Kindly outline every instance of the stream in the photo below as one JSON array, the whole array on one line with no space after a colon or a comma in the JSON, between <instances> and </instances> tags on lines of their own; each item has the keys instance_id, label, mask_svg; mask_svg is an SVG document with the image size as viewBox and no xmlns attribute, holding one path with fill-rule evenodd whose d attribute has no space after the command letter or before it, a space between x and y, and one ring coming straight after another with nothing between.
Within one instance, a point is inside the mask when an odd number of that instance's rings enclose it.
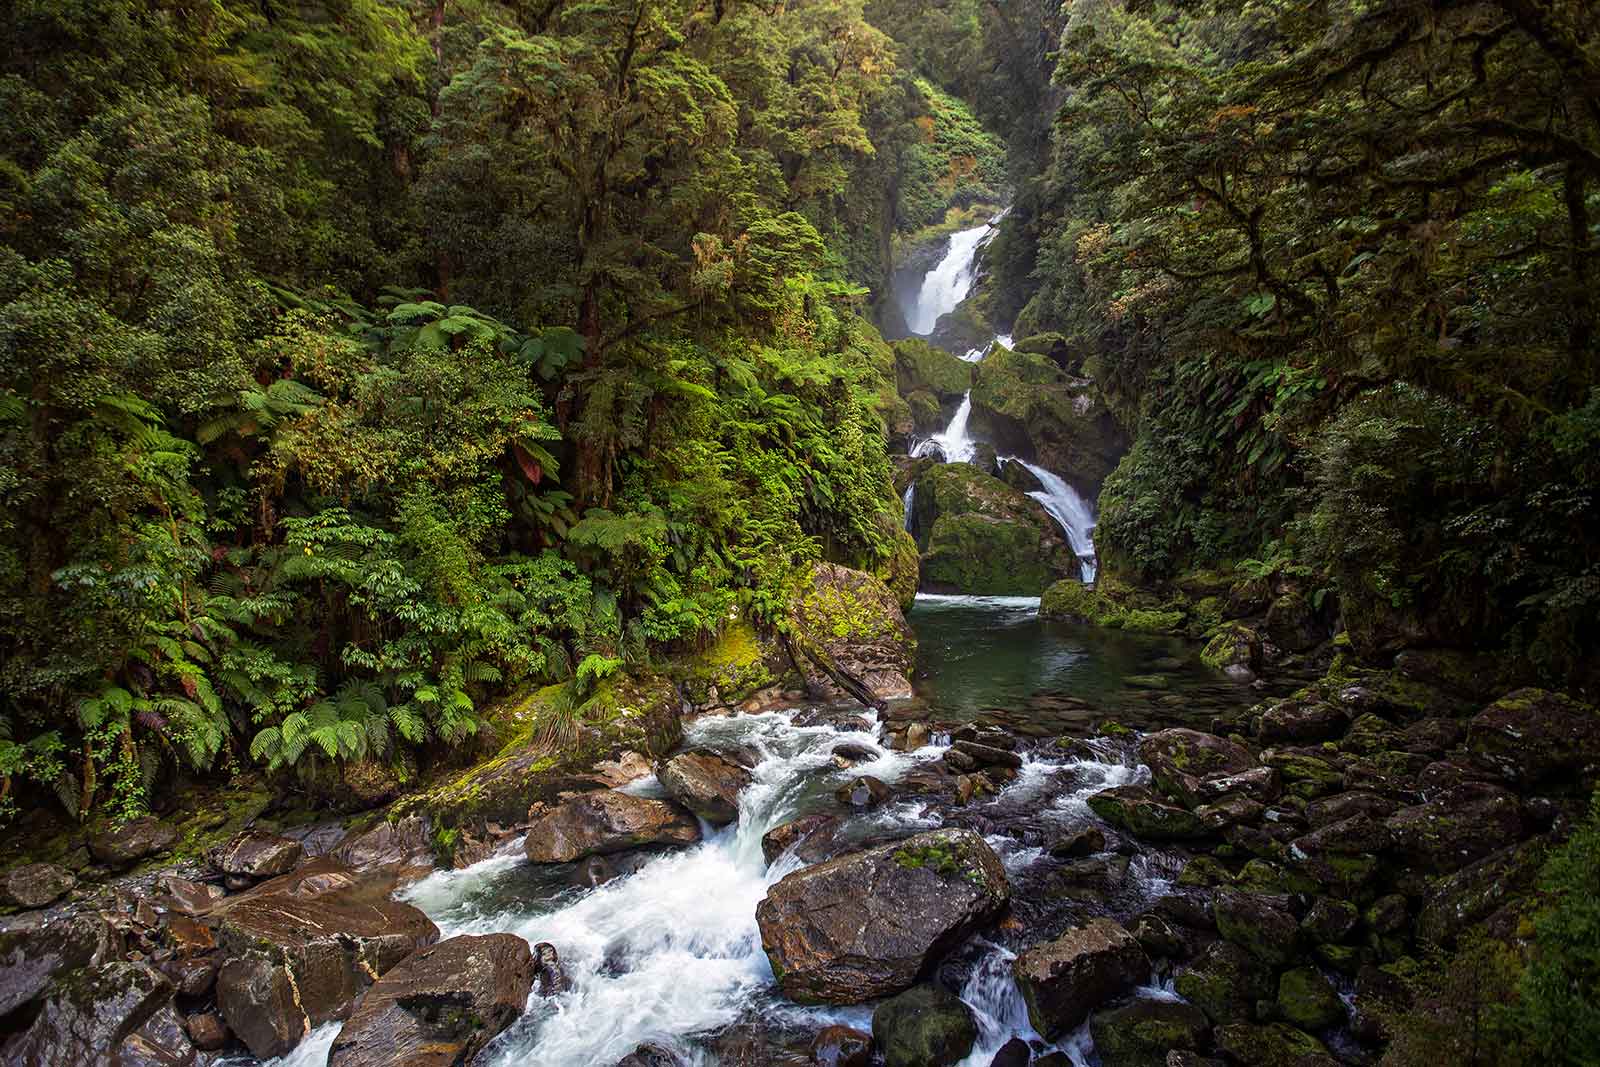
<instances>
[{"instance_id":1,"label":"stream","mask_svg":"<svg viewBox=\"0 0 1600 1067\"><path fill-rule=\"evenodd\" d=\"M918 697L885 713L925 715L935 727L934 742L914 752L894 752L882 745L878 718L852 707L832 722L814 722L814 708L698 719L687 727L685 745L742 753L755 765L735 824L706 832L697 846L648 856L635 871L597 886L574 886L572 866L529 864L517 838L484 863L431 875L401 894L436 921L443 937L504 931L558 946L572 986L557 998L532 997L528 1011L476 1061L494 1067L609 1067L645 1043L673 1051L684 1064L718 1065L718 1040L754 1027L767 1041L803 1050L812 1033L833 1022L870 1030L871 1005L829 1009L797 1006L781 997L760 942L754 911L770 885L802 864L790 854L768 867L760 848L763 833L802 814L838 810L831 793L846 779L868 773L895 787L946 753L948 730L970 722L1003 727L1020 738L1024 766L999 794L965 806L905 789L876 811L848 817L843 834L852 846L889 840L945 825L979 830L1001 858L1013 886L1013 929L970 940L938 968L936 976L973 1008L981 1037L963 1067L988 1067L997 1049L1013 1036L1087 1066L1091 1047L1085 1027L1050 1046L1033 1031L1008 964L1016 952L1097 914L1127 919L1169 891L1182 857L1141 849L1131 856L1121 882L1094 893L1062 893L1052 880L1063 863L1049 856L1050 840L1090 822L1116 838L1088 809L1086 798L1104 788L1147 780L1126 742L1094 737L1094 724L1107 717L1144 729L1187 720L1250 698L1248 691L1186 659L1178 642L1041 621L1034 598L920 597L909 617L919 633ZM337 1029L322 1027L274 1067L321 1067ZM847 770L835 765L831 749L845 741L871 747L877 755ZM626 788L645 795L664 796L652 775ZM1140 995L1171 997L1159 980ZM1056 744L1062 734L1090 739L1070 747Z\"/></svg>"}]
</instances>

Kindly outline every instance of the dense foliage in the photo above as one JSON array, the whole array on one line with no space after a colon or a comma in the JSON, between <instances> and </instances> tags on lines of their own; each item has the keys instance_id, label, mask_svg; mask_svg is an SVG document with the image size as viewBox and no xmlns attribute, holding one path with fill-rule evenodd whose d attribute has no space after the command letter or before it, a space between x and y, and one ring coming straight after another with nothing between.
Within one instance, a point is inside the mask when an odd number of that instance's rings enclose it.
<instances>
[{"instance_id":1,"label":"dense foliage","mask_svg":"<svg viewBox=\"0 0 1600 1067\"><path fill-rule=\"evenodd\" d=\"M1595 268L1600 190L1600 33L1591 4L1515 2L1242 5L1216 0L1201 4L1080 4L1038 16L1042 32L1062 34L1051 72L1060 102L1051 139L993 250L996 308L1020 308L1014 334L1060 333L1137 438L1132 454L1105 486L1098 542L1112 572L1151 582L1263 552L1270 541L1332 587L1356 650L1374 657L1414 643L1508 647L1528 672L1559 684L1595 685L1592 648L1600 637L1600 518L1593 490L1600 444ZM971 39L1001 32L994 20Z\"/></svg>"},{"instance_id":2,"label":"dense foliage","mask_svg":"<svg viewBox=\"0 0 1600 1067\"><path fill-rule=\"evenodd\" d=\"M11 129L0 165L0 790L36 782L75 814L137 811L162 777L247 764L303 770L366 759L407 766L411 749L455 745L478 732L485 701L521 681L570 682L577 697L622 665L714 635L731 613L774 618L796 570L816 557L888 569L900 523L882 442L894 357L862 315L887 272L892 235L935 222L949 206L998 192L997 150L961 103L912 73L854 0L818 0L779 7L659 0L450 5L379 0L323 0L286 9L233 0L202 8L110 0L6 2L0 92Z\"/></svg>"}]
</instances>

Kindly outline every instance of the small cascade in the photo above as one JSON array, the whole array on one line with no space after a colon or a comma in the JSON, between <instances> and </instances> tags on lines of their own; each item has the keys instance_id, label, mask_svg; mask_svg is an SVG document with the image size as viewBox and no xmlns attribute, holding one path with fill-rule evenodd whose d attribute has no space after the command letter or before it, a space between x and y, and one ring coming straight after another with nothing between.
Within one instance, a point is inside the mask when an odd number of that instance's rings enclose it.
<instances>
[{"instance_id":1,"label":"small cascade","mask_svg":"<svg viewBox=\"0 0 1600 1067\"><path fill-rule=\"evenodd\" d=\"M908 531L912 530L915 482L909 483L902 497L904 517L903 528Z\"/></svg>"},{"instance_id":2,"label":"small cascade","mask_svg":"<svg viewBox=\"0 0 1600 1067\"><path fill-rule=\"evenodd\" d=\"M971 391L964 395L951 421L945 430L916 445L910 454L918 458L940 454L946 463L970 462L976 451L975 443L967 430L972 407Z\"/></svg>"},{"instance_id":3,"label":"small cascade","mask_svg":"<svg viewBox=\"0 0 1600 1067\"><path fill-rule=\"evenodd\" d=\"M1027 494L1038 501L1061 527L1072 549L1079 559L1083 582L1089 584L1094 583L1097 566L1092 534L1096 521L1092 505L1059 476L1039 466L1014 457L1002 457L1001 462L1015 462L1033 474L1043 488Z\"/></svg>"}]
</instances>

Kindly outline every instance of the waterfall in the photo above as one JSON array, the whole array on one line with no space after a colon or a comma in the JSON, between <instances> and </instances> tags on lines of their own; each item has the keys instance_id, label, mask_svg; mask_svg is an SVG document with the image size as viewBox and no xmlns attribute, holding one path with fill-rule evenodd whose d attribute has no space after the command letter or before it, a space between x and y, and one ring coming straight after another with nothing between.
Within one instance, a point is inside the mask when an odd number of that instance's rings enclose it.
<instances>
[{"instance_id":1,"label":"waterfall","mask_svg":"<svg viewBox=\"0 0 1600 1067\"><path fill-rule=\"evenodd\" d=\"M1097 569L1092 534L1096 521L1092 505L1060 477L1041 467L1014 457L1003 457L1001 461L1018 463L1036 477L1043 488L1028 494L1040 503L1062 528L1072 549L1079 559L1083 582L1093 584Z\"/></svg>"},{"instance_id":2,"label":"waterfall","mask_svg":"<svg viewBox=\"0 0 1600 1067\"><path fill-rule=\"evenodd\" d=\"M902 498L904 517L904 529L910 532L912 525L912 518L915 484L913 479L907 486Z\"/></svg>"},{"instance_id":3,"label":"waterfall","mask_svg":"<svg viewBox=\"0 0 1600 1067\"><path fill-rule=\"evenodd\" d=\"M952 234L946 254L925 277L915 301L906 313L908 328L914 335L927 336L933 332L940 317L952 311L968 296L976 277L976 257L993 236L1002 214L986 224Z\"/></svg>"},{"instance_id":4,"label":"waterfall","mask_svg":"<svg viewBox=\"0 0 1600 1067\"><path fill-rule=\"evenodd\" d=\"M946 429L919 443L912 449L912 455L919 458L936 454L942 455L946 463L970 462L975 453L975 443L967 430L972 407L971 392L967 391Z\"/></svg>"}]
</instances>

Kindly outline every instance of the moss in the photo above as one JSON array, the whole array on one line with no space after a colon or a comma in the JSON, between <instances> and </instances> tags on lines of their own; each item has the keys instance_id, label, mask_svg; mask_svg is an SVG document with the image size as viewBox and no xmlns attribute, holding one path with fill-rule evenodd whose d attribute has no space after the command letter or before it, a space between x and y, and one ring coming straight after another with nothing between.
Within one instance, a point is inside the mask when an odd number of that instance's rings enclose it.
<instances>
[{"instance_id":1,"label":"moss","mask_svg":"<svg viewBox=\"0 0 1600 1067\"><path fill-rule=\"evenodd\" d=\"M919 338L907 338L893 343L895 358L897 385L901 393L908 396L923 390L940 399L946 399L963 395L972 387L973 365Z\"/></svg>"},{"instance_id":2,"label":"moss","mask_svg":"<svg viewBox=\"0 0 1600 1067\"><path fill-rule=\"evenodd\" d=\"M1119 617L1120 628L1130 632L1153 633L1177 633L1182 629L1184 614L1180 611L1129 610Z\"/></svg>"},{"instance_id":3,"label":"moss","mask_svg":"<svg viewBox=\"0 0 1600 1067\"><path fill-rule=\"evenodd\" d=\"M1277 1006L1284 1019L1297 1026L1313 1030L1320 1030L1335 1024L1344 1018L1345 1012L1337 992L1322 974L1313 968L1302 967L1286 971L1279 979Z\"/></svg>"},{"instance_id":4,"label":"moss","mask_svg":"<svg viewBox=\"0 0 1600 1067\"><path fill-rule=\"evenodd\" d=\"M920 580L920 557L915 539L908 532L901 530L896 534L893 552L890 558L882 567L877 576L884 581L903 610L908 610L913 605Z\"/></svg>"},{"instance_id":5,"label":"moss","mask_svg":"<svg viewBox=\"0 0 1600 1067\"><path fill-rule=\"evenodd\" d=\"M1115 614L1115 608L1095 588L1075 579L1065 579L1051 584L1041 596L1040 615L1047 618L1095 624L1102 618Z\"/></svg>"},{"instance_id":6,"label":"moss","mask_svg":"<svg viewBox=\"0 0 1600 1067\"><path fill-rule=\"evenodd\" d=\"M680 679L686 696L696 705L710 702L713 688L721 702L735 703L774 683L776 679L769 665L770 653L761 640L753 624L746 619L738 618L728 622L713 643L673 671Z\"/></svg>"},{"instance_id":7,"label":"moss","mask_svg":"<svg viewBox=\"0 0 1600 1067\"><path fill-rule=\"evenodd\" d=\"M922 583L929 588L988 595L1037 595L1058 576L1055 547L1035 523L996 519L978 514L940 516L934 524L922 564Z\"/></svg>"}]
</instances>

